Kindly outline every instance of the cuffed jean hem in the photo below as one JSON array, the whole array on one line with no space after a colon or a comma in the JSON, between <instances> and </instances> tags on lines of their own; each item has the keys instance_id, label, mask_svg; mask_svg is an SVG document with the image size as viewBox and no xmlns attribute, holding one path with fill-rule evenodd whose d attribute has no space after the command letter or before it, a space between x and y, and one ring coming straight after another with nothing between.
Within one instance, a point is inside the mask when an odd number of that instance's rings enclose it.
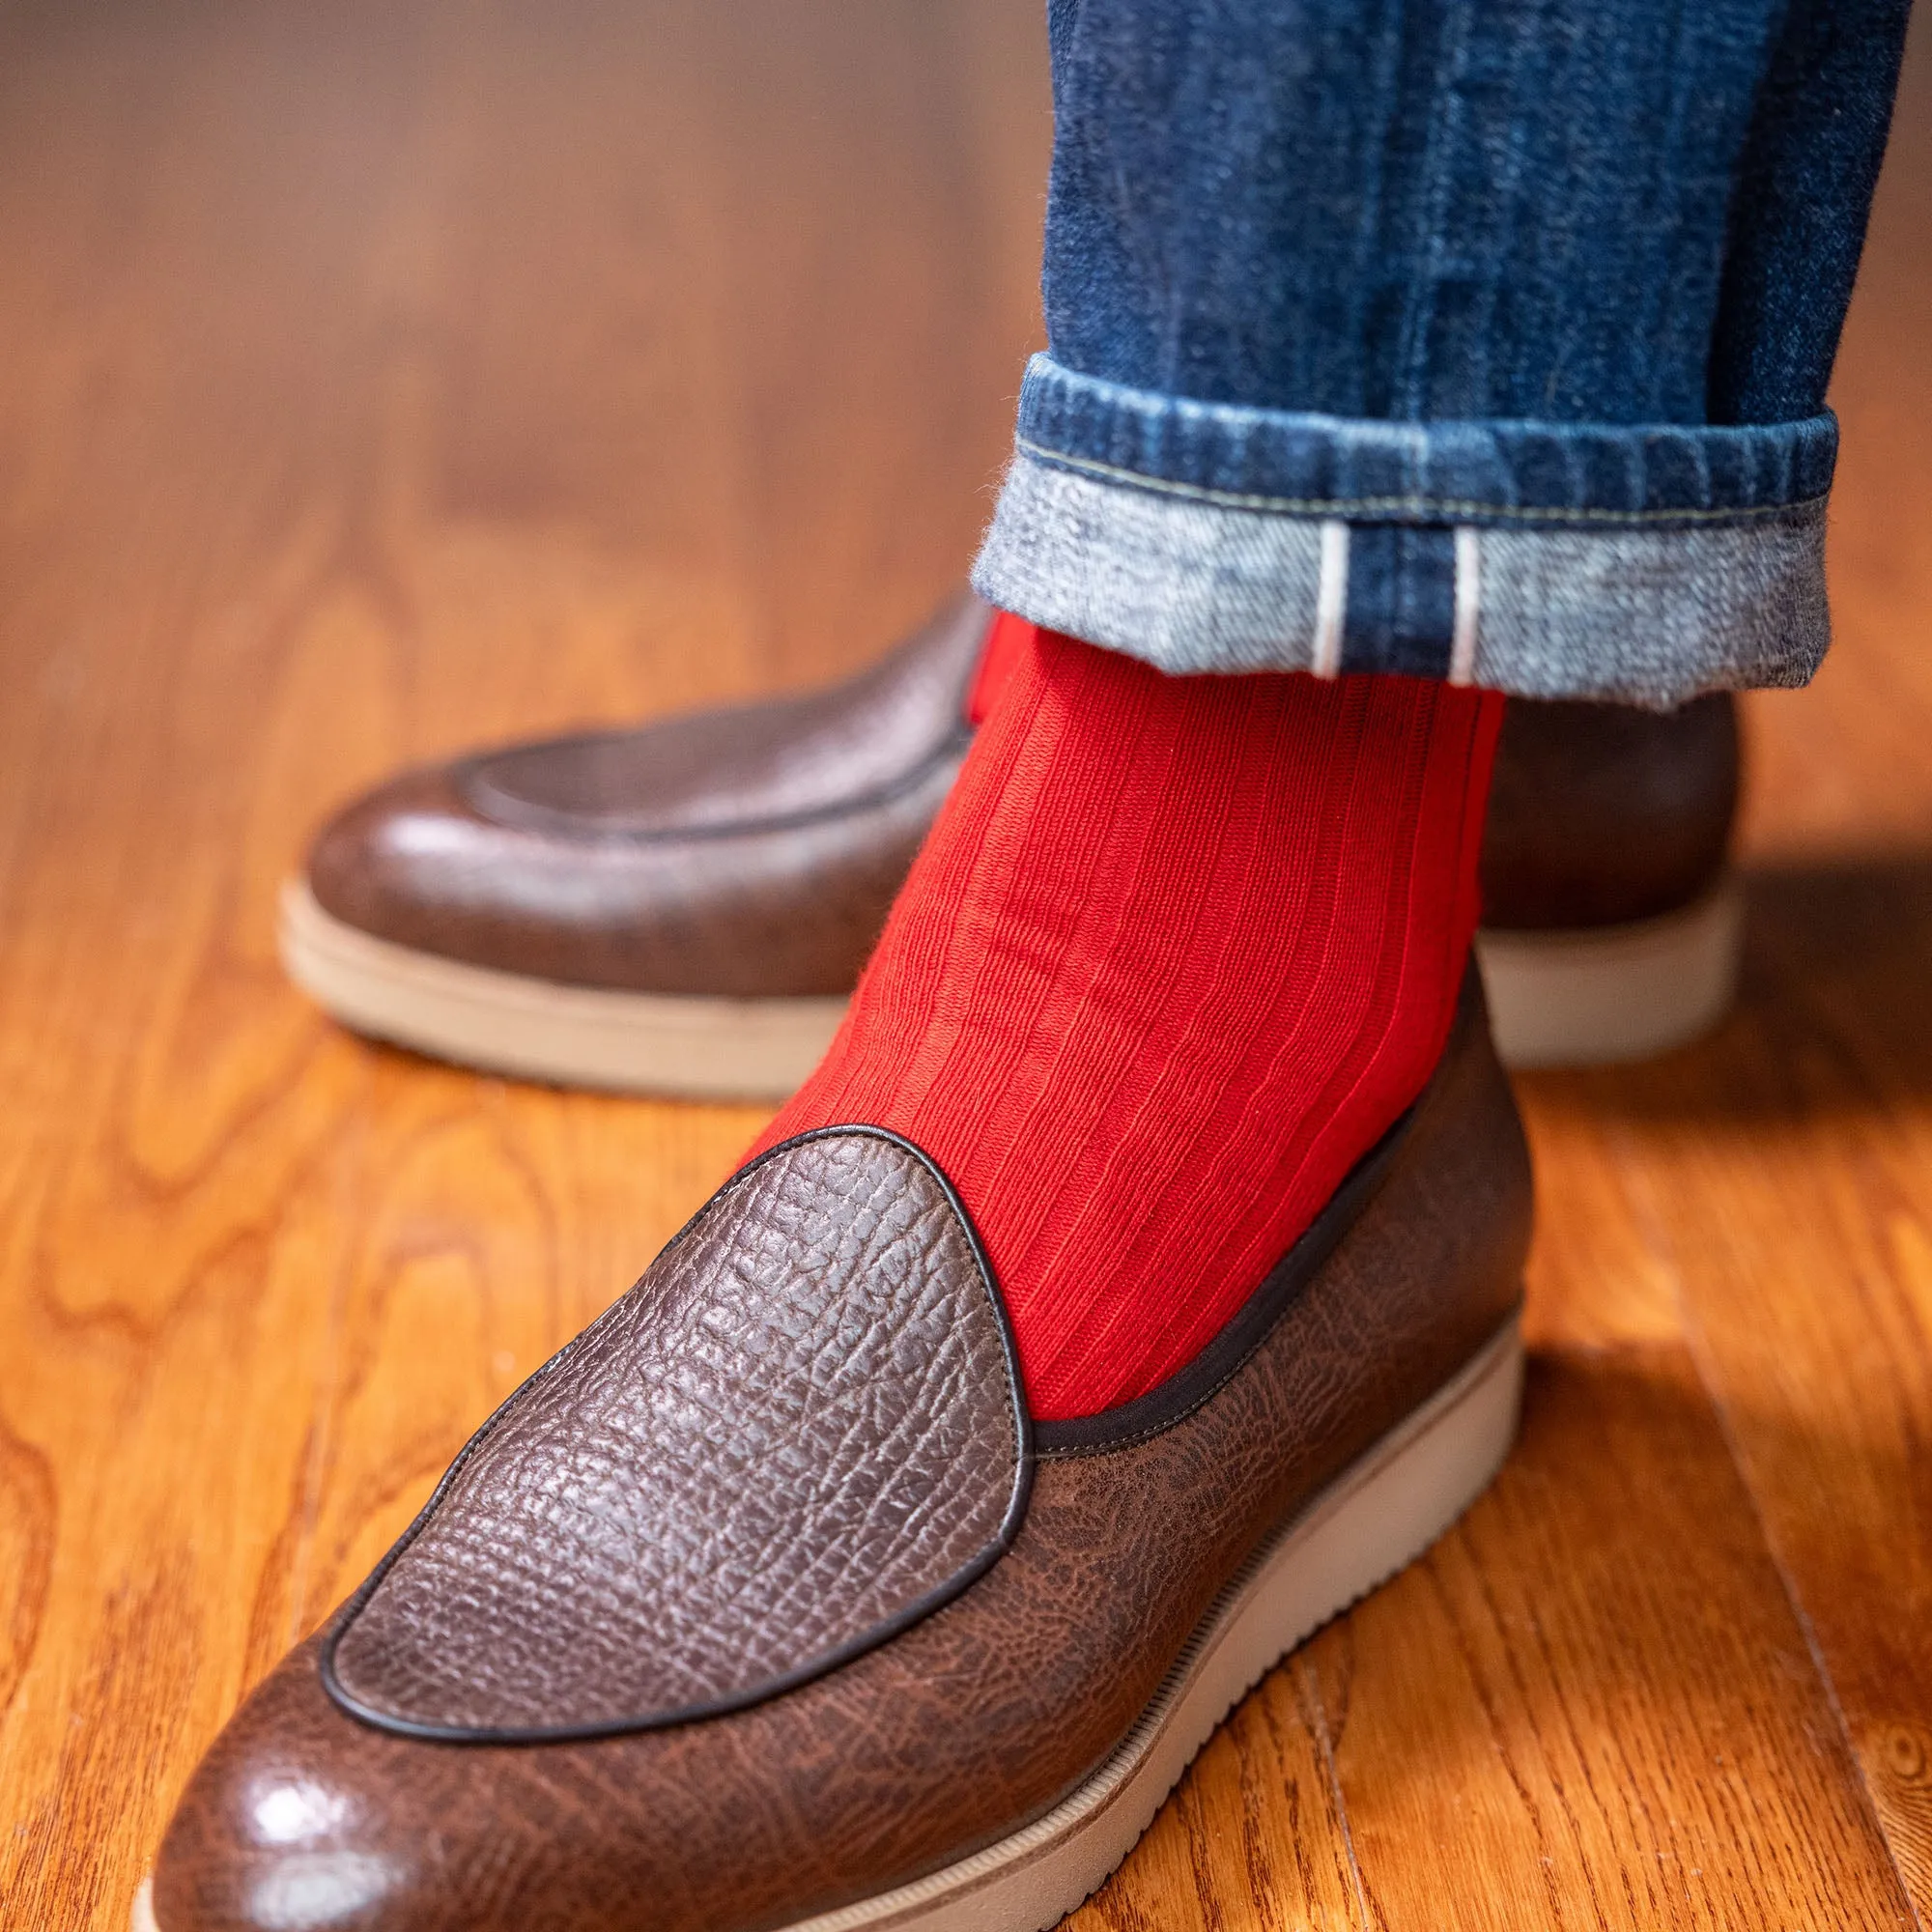
<instances>
[{"instance_id":1,"label":"cuffed jean hem","mask_svg":"<svg viewBox=\"0 0 1932 1932\"><path fill-rule=\"evenodd\" d=\"M1805 683L1830 639L1823 575L1824 505L1836 447L1833 419L1741 428L1355 420L1197 403L1083 378L1038 356L1028 372L1017 450L973 576L980 594L1022 616L1178 672L1382 671L1439 677L1528 696L1598 698L1665 708L1708 689Z\"/></svg>"}]
</instances>

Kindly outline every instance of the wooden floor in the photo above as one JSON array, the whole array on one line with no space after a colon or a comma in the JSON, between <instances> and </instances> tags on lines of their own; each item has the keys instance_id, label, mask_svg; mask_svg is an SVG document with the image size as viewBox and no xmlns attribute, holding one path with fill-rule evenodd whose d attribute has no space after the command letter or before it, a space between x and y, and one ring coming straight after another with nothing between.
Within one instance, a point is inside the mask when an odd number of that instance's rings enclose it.
<instances>
[{"instance_id":1,"label":"wooden floor","mask_svg":"<svg viewBox=\"0 0 1932 1932\"><path fill-rule=\"evenodd\" d=\"M117 1926L188 1768L241 1694L368 1567L492 1403L630 1281L761 1123L759 1113L557 1095L362 1046L319 1018L278 976L271 895L324 809L400 761L574 719L618 719L818 675L866 658L957 578L986 512L1034 314L1045 116L1038 0L367 1L43 3L0 10L0 1922L11 1932ZM1543 1211L1530 1286L1536 1354L1521 1445L1491 1495L1430 1556L1280 1668L1213 1742L1122 1872L1075 1922L1099 1929L1932 1926L1932 71L1915 63L1836 391L1847 438L1831 544L1840 645L1813 693L1752 701L1748 955L1743 1009L1711 1043L1641 1071L1524 1082Z\"/></svg>"}]
</instances>

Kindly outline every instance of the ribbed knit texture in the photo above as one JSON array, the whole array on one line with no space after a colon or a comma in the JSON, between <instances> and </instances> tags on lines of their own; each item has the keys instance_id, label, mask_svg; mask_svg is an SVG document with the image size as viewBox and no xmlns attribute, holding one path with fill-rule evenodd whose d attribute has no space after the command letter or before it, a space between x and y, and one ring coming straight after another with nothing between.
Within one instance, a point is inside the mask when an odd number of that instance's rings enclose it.
<instances>
[{"instance_id":1,"label":"ribbed knit texture","mask_svg":"<svg viewBox=\"0 0 1932 1932\"><path fill-rule=\"evenodd\" d=\"M1290 675L1170 678L1129 658L1029 628L1012 645L996 698L825 1060L761 1138L760 1149L816 1125L868 1122L901 1132L941 1163L977 1223L1014 1321L1031 1405L1042 1419L1086 1415L1146 1392L1199 1353L1421 1089L1444 1045L1477 913L1476 862L1501 699L1419 679Z\"/></svg>"}]
</instances>

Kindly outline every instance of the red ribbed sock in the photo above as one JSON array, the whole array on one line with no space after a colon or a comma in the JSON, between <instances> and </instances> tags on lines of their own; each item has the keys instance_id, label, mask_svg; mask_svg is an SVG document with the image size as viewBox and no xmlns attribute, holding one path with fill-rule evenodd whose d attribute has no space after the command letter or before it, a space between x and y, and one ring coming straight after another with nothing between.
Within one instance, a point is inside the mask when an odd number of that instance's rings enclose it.
<instances>
[{"instance_id":1,"label":"red ribbed sock","mask_svg":"<svg viewBox=\"0 0 1932 1932\"><path fill-rule=\"evenodd\" d=\"M976 727L985 721L1023 657L1033 649L1038 627L1010 613L998 611L989 626L982 644L981 654L967 694L964 709L967 722Z\"/></svg>"},{"instance_id":2,"label":"red ribbed sock","mask_svg":"<svg viewBox=\"0 0 1932 1932\"><path fill-rule=\"evenodd\" d=\"M760 1139L760 1148L818 1125L864 1122L899 1131L940 1163L974 1217L1011 1311L1033 1410L1043 1419L1085 1415L1144 1393L1198 1354L1422 1087L1445 1041L1477 913L1476 865L1500 698L1403 677L1165 676L1123 655L1009 625L997 699L895 907L844 1024L822 1064Z\"/></svg>"}]
</instances>

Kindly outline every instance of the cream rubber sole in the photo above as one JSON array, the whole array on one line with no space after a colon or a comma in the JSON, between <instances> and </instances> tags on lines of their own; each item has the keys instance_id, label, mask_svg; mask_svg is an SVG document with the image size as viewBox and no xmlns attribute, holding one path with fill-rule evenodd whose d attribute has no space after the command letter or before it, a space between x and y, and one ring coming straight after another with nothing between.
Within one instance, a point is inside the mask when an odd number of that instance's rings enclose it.
<instances>
[{"instance_id":1,"label":"cream rubber sole","mask_svg":"<svg viewBox=\"0 0 1932 1932\"><path fill-rule=\"evenodd\" d=\"M1735 998L1742 944L1743 894L1735 877L1726 873L1707 895L1686 908L1654 919L1603 928L1538 932L1480 930L1476 940L1497 1053L1512 1067L1578 1066L1639 1061L1687 1043L1717 1026Z\"/></svg>"},{"instance_id":2,"label":"cream rubber sole","mask_svg":"<svg viewBox=\"0 0 1932 1932\"><path fill-rule=\"evenodd\" d=\"M907 1886L792 1924L785 1932L1044 1932L1099 1888L1138 1841L1183 1772L1234 1705L1280 1660L1319 1628L1409 1563L1448 1529L1491 1482L1515 1438L1522 1372L1522 1347L1514 1320L1464 1369L1367 1453L1246 1563L1220 1594L1131 1731L1101 1767L1046 1816L970 1858ZM144 1881L133 1909L133 1932L157 1932L149 1881Z\"/></svg>"},{"instance_id":3,"label":"cream rubber sole","mask_svg":"<svg viewBox=\"0 0 1932 1932\"><path fill-rule=\"evenodd\" d=\"M789 1096L822 1056L845 1009L843 997L742 999L651 994L572 986L453 961L369 935L323 911L304 882L295 879L282 890L281 954L291 978L328 1012L358 1032L484 1070L569 1086L699 1098L778 1102ZM1741 894L1729 877L1693 907L1654 920L1585 931L1479 932L1477 939L1497 1051L1509 1066L1580 1065L1645 1058L1694 1038L1719 1021L1734 997L1741 931Z\"/></svg>"},{"instance_id":4,"label":"cream rubber sole","mask_svg":"<svg viewBox=\"0 0 1932 1932\"><path fill-rule=\"evenodd\" d=\"M279 933L282 959L291 978L322 1007L353 1029L437 1057L497 1072L570 1086L708 1099L778 1100L789 1096L821 1057L847 1005L844 997L747 999L661 995L572 986L449 960L369 935L324 911L303 880L290 880L282 890Z\"/></svg>"}]
</instances>

